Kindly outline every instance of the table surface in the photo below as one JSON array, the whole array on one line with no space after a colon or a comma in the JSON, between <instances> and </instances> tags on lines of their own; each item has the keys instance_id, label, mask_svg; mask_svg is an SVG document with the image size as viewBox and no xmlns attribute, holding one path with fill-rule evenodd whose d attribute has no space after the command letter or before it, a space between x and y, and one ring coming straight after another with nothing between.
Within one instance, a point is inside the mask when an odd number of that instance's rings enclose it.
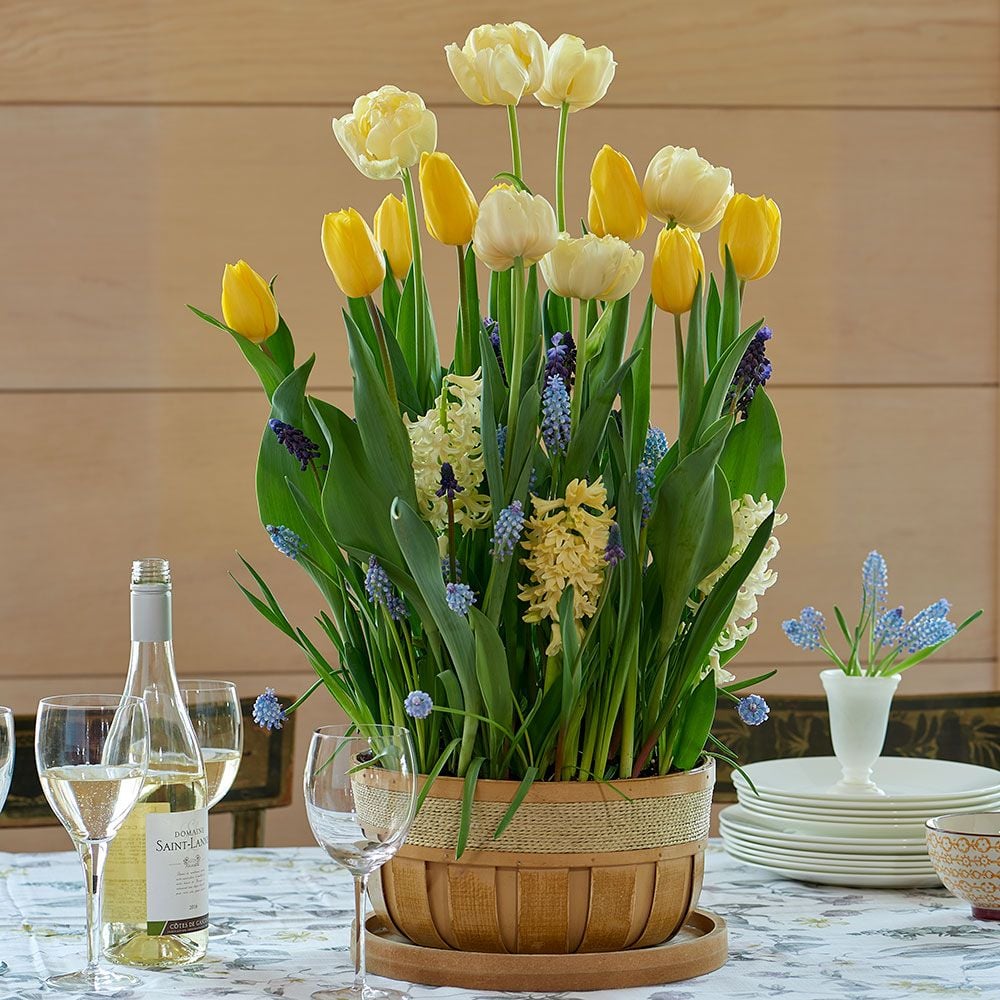
<instances>
[{"instance_id":1,"label":"table surface","mask_svg":"<svg viewBox=\"0 0 1000 1000\"><path fill-rule=\"evenodd\" d=\"M725 967L705 977L661 987L596 992L587 996L619 1000L692 1000L738 997L744 1000L771 998L890 1000L918 997L1000 998L1000 925L971 920L968 907L942 890L859 890L807 885L776 878L729 858L715 841L709 848L701 905L724 915L730 929L730 959ZM354 909L350 878L317 848L212 850L210 863L213 921L234 930L230 936L210 943L209 958L195 967L175 972L142 973L146 986L133 995L140 999L277 997L306 1000L315 989L341 984L352 976L347 940ZM83 876L75 853L0 854L0 953L11 969L0 981L0 998L50 1000L55 995L41 989L41 979L85 964ZM413 1000L446 1000L485 995L457 989L413 986Z\"/></svg>"}]
</instances>

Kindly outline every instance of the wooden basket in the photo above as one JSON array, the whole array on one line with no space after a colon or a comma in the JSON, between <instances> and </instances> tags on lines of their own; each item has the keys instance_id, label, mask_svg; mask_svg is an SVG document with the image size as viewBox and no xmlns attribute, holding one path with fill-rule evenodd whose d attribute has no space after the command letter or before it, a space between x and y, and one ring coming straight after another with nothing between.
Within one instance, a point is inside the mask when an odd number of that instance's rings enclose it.
<instances>
[{"instance_id":1,"label":"wooden basket","mask_svg":"<svg viewBox=\"0 0 1000 1000\"><path fill-rule=\"evenodd\" d=\"M613 782L550 782L534 784L500 839L493 835L519 785L515 782L482 780L477 783L468 847L459 861L455 857L463 782L454 778L437 778L402 848L369 884L373 905L381 918L419 946L480 952L533 954L617 951L663 944L681 929L697 902L701 887L715 770L713 760L684 774ZM355 790L358 812L366 824L378 828L380 810L392 808L393 776L387 772L363 771Z\"/></svg>"}]
</instances>

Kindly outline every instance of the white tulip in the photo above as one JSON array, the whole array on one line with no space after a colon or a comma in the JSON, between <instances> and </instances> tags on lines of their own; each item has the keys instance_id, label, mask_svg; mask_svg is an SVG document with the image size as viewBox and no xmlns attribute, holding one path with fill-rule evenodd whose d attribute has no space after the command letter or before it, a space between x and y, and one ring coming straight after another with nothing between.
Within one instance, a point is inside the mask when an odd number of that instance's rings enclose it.
<instances>
[{"instance_id":1,"label":"white tulip","mask_svg":"<svg viewBox=\"0 0 1000 1000\"><path fill-rule=\"evenodd\" d=\"M574 35L562 34L549 48L544 79L535 96L539 103L549 107L560 107L566 102L571 112L587 108L598 102L604 97L615 74L616 65L611 50L604 45L587 50L582 39Z\"/></svg>"},{"instance_id":2,"label":"white tulip","mask_svg":"<svg viewBox=\"0 0 1000 1000\"><path fill-rule=\"evenodd\" d=\"M733 193L731 173L727 168L714 166L699 155L697 149L667 146L654 155L648 167L643 184L643 195L649 212L665 223L672 221L695 232L704 232L719 222Z\"/></svg>"},{"instance_id":3,"label":"white tulip","mask_svg":"<svg viewBox=\"0 0 1000 1000\"><path fill-rule=\"evenodd\" d=\"M643 270L644 255L616 237L589 234L577 239L562 232L555 246L540 262L540 270L549 289L561 296L587 300L614 301L623 297L634 288Z\"/></svg>"},{"instance_id":4,"label":"white tulip","mask_svg":"<svg viewBox=\"0 0 1000 1000\"><path fill-rule=\"evenodd\" d=\"M547 46L540 34L527 24L518 21L508 24L485 24L470 31L462 48L452 42L445 49L450 70L465 95L479 105L516 105L522 97L535 93L541 85L545 74Z\"/></svg>"},{"instance_id":5,"label":"white tulip","mask_svg":"<svg viewBox=\"0 0 1000 1000\"><path fill-rule=\"evenodd\" d=\"M504 271L513 266L516 258L520 258L525 267L534 264L553 248L559 238L554 211L544 197L515 189L511 185L501 184L492 188L481 201L473 236L474 252L492 271Z\"/></svg>"}]
</instances>

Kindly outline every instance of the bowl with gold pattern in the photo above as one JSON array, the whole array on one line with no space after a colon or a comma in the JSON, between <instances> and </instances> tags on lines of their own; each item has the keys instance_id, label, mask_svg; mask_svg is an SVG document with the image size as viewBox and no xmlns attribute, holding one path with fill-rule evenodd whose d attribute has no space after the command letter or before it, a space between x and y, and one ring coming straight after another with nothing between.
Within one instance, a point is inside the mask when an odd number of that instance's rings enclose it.
<instances>
[{"instance_id":1,"label":"bowl with gold pattern","mask_svg":"<svg viewBox=\"0 0 1000 1000\"><path fill-rule=\"evenodd\" d=\"M945 815L929 819L926 824L926 841L930 860L945 886L956 896L971 905L973 917L985 920L1000 920L1000 812Z\"/></svg>"}]
</instances>

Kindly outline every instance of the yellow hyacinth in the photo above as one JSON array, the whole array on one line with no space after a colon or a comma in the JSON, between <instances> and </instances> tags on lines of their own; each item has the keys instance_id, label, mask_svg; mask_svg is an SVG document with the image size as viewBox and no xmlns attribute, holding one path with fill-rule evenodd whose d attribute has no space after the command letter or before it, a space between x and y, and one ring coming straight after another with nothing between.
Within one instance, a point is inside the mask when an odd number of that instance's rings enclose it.
<instances>
[{"instance_id":1,"label":"yellow hyacinth","mask_svg":"<svg viewBox=\"0 0 1000 1000\"><path fill-rule=\"evenodd\" d=\"M531 583L521 586L520 599L529 604L523 618L530 623L549 619L553 624L553 637L546 652L551 655L561 650L558 605L566 588L572 586L574 593L574 616L578 624L595 613L603 582L606 565L605 552L615 509L607 507L607 491L599 477L593 484L575 478L568 484L564 498L545 499L532 496L532 517L528 519L523 544L529 555L521 561L531 573Z\"/></svg>"},{"instance_id":2,"label":"yellow hyacinth","mask_svg":"<svg viewBox=\"0 0 1000 1000\"><path fill-rule=\"evenodd\" d=\"M456 494L453 503L456 523L467 528L480 527L489 520L491 498L479 491L485 472L480 431L481 401L481 369L469 376L447 374L442 392L431 409L415 421L403 416L410 438L418 506L421 516L439 531L443 531L449 522L446 498L437 495L440 482L442 463L449 462L462 490Z\"/></svg>"}]
</instances>

